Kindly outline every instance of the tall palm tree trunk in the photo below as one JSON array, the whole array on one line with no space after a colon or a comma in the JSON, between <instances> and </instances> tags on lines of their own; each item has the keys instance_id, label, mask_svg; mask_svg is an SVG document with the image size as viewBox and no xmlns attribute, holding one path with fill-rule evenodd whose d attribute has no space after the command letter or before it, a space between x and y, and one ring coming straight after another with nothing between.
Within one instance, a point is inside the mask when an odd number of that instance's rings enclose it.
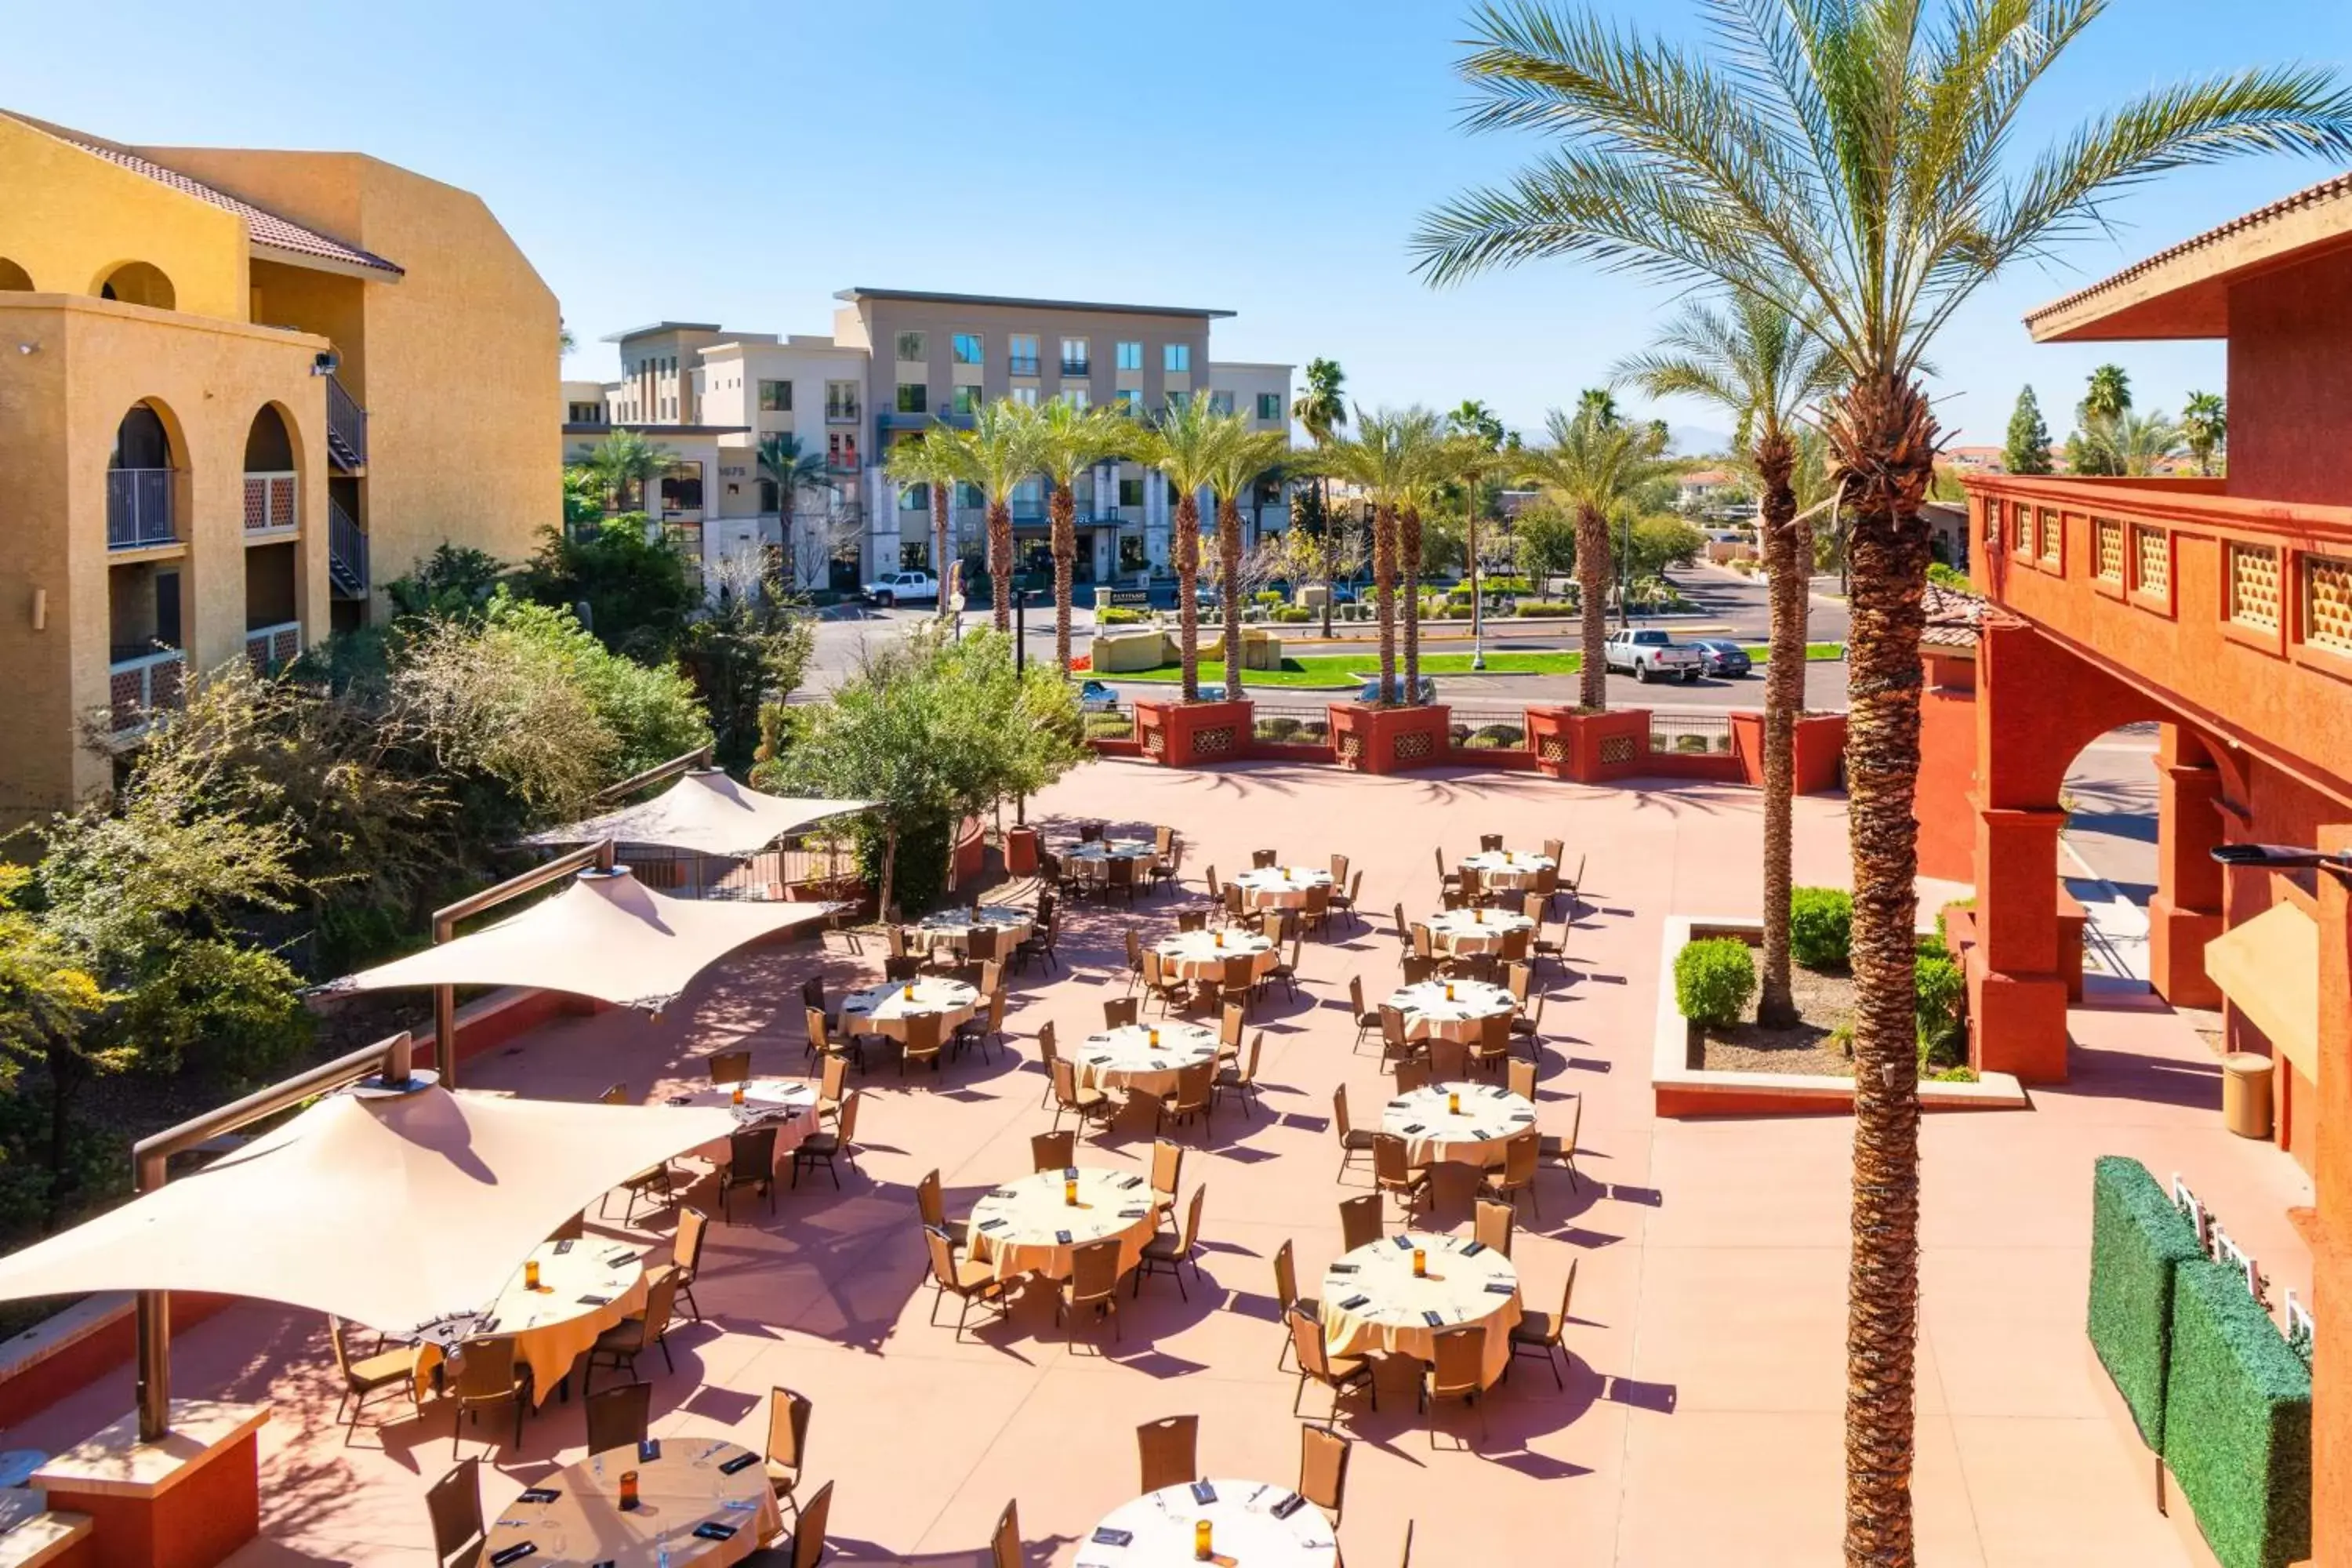
<instances>
[{"instance_id":1,"label":"tall palm tree trunk","mask_svg":"<svg viewBox=\"0 0 2352 1568\"><path fill-rule=\"evenodd\" d=\"M1378 506L1373 516L1373 548L1380 654L1379 701L1385 706L1396 700L1397 653L1395 615L1395 592L1398 569L1396 523L1393 512L1384 506Z\"/></svg>"},{"instance_id":2,"label":"tall palm tree trunk","mask_svg":"<svg viewBox=\"0 0 2352 1568\"><path fill-rule=\"evenodd\" d=\"M1183 701L1191 702L1198 699L1199 623L1197 599L1197 583L1200 562L1199 516L1196 498L1189 492L1180 497L1175 510L1175 544L1179 590L1180 658Z\"/></svg>"},{"instance_id":3,"label":"tall palm tree trunk","mask_svg":"<svg viewBox=\"0 0 2352 1568\"><path fill-rule=\"evenodd\" d=\"M1331 534L1333 523L1329 508L1329 485L1328 476L1318 479L1318 519L1321 531L1320 546L1320 562L1325 590L1321 615L1322 635L1327 641L1332 637L1333 602L1335 595L1334 569L1337 558Z\"/></svg>"},{"instance_id":4,"label":"tall palm tree trunk","mask_svg":"<svg viewBox=\"0 0 2352 1568\"><path fill-rule=\"evenodd\" d=\"M1074 494L1066 485L1055 485L1051 497L1051 550L1055 569L1055 646L1057 665L1065 677L1070 672L1073 580L1076 551Z\"/></svg>"},{"instance_id":5,"label":"tall palm tree trunk","mask_svg":"<svg viewBox=\"0 0 2352 1568\"><path fill-rule=\"evenodd\" d=\"M1243 554L1241 545L1241 518L1235 499L1228 497L1220 500L1218 511L1221 597L1223 601L1226 699L1240 699L1244 685L1244 651L1240 580Z\"/></svg>"},{"instance_id":6,"label":"tall palm tree trunk","mask_svg":"<svg viewBox=\"0 0 2352 1568\"><path fill-rule=\"evenodd\" d=\"M795 536L796 508L790 489L786 488L781 499L780 514L780 528L783 580L789 591L797 592L801 587L797 572L797 552Z\"/></svg>"},{"instance_id":7,"label":"tall palm tree trunk","mask_svg":"<svg viewBox=\"0 0 2352 1568\"><path fill-rule=\"evenodd\" d=\"M1914 1452L1914 1367L1917 1325L1918 1114L1914 992L1916 842L1913 808L1920 754L1922 590L1930 551L1917 510L1931 474L1936 427L1924 394L1911 381L1883 377L1856 384L1835 412L1828 431L1850 520L1850 721L1845 756L1854 888L1851 960L1855 984L1855 1133L1848 1339L1846 1558L1849 1564L1909 1564L1913 1560L1910 1480Z\"/></svg>"},{"instance_id":8,"label":"tall palm tree trunk","mask_svg":"<svg viewBox=\"0 0 2352 1568\"><path fill-rule=\"evenodd\" d=\"M1781 1028L1798 1020L1792 998L1790 942L1794 769L1794 723L1804 701L1807 574L1800 563L1811 552L1805 526L1796 521L1797 507L1790 482L1796 455L1786 433L1776 428L1759 437L1752 457L1760 480L1761 532L1769 600L1769 621L1764 718L1763 972L1758 1006L1759 1024Z\"/></svg>"},{"instance_id":9,"label":"tall palm tree trunk","mask_svg":"<svg viewBox=\"0 0 2352 1568\"><path fill-rule=\"evenodd\" d=\"M988 559L992 587L992 620L996 630L1009 633L1012 626L1012 583L1013 546L1012 521L1008 503L1001 499L992 499L986 510Z\"/></svg>"},{"instance_id":10,"label":"tall palm tree trunk","mask_svg":"<svg viewBox=\"0 0 2352 1568\"><path fill-rule=\"evenodd\" d=\"M1405 582L1403 605L1402 653L1403 670L1402 700L1409 706L1419 703L1419 679L1422 551L1423 539L1423 521L1418 507L1407 506L1400 516L1400 546Z\"/></svg>"},{"instance_id":11,"label":"tall palm tree trunk","mask_svg":"<svg viewBox=\"0 0 2352 1568\"><path fill-rule=\"evenodd\" d=\"M939 583L938 613L942 620L954 614L950 599L949 580L950 572L950 500L946 483L934 479L929 486L933 537L934 574Z\"/></svg>"},{"instance_id":12,"label":"tall palm tree trunk","mask_svg":"<svg viewBox=\"0 0 2352 1568\"><path fill-rule=\"evenodd\" d=\"M1606 637L1605 598L1610 551L1606 514L1591 505L1579 505L1576 527L1576 573L1580 598L1581 661L1580 674L1580 706L1595 710L1606 706L1606 675L1604 644Z\"/></svg>"}]
</instances>

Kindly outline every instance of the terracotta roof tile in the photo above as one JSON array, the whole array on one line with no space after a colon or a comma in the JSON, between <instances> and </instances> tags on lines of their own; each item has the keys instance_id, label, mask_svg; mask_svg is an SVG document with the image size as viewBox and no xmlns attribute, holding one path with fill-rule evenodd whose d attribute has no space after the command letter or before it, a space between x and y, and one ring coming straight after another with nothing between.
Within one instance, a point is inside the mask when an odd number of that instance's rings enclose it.
<instances>
[{"instance_id":1,"label":"terracotta roof tile","mask_svg":"<svg viewBox=\"0 0 2352 1568\"><path fill-rule=\"evenodd\" d=\"M1978 627L1986 605L1983 599L1931 583L1925 586L1923 602L1927 624L1921 637L1922 645L1961 647L1974 647L1979 639Z\"/></svg>"}]
</instances>

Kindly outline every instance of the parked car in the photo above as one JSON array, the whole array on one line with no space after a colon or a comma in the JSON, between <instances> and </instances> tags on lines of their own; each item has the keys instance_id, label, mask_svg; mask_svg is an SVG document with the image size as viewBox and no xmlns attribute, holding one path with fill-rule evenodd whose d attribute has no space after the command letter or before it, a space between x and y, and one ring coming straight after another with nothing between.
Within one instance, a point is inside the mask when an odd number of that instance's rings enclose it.
<instances>
[{"instance_id":1,"label":"parked car","mask_svg":"<svg viewBox=\"0 0 2352 1568\"><path fill-rule=\"evenodd\" d=\"M1646 683L1654 679L1679 679L1686 683L1696 681L1703 672L1703 657L1695 646L1677 642L1664 630L1643 628L1622 628L1608 635L1604 646L1604 661L1608 671L1624 670L1633 674L1638 682Z\"/></svg>"},{"instance_id":2,"label":"parked car","mask_svg":"<svg viewBox=\"0 0 2352 1568\"><path fill-rule=\"evenodd\" d=\"M938 581L926 572L909 571L887 574L862 585L862 592L868 602L887 607L903 602L937 601L940 591Z\"/></svg>"},{"instance_id":3,"label":"parked car","mask_svg":"<svg viewBox=\"0 0 2352 1568\"><path fill-rule=\"evenodd\" d=\"M1752 662L1745 647L1736 641L1721 638L1695 638L1691 645L1700 651L1703 670L1709 675L1725 678L1745 678L1752 672Z\"/></svg>"},{"instance_id":4,"label":"parked car","mask_svg":"<svg viewBox=\"0 0 2352 1568\"><path fill-rule=\"evenodd\" d=\"M1380 700L1380 681L1375 675L1365 679L1356 700L1364 703L1377 703ZM1423 676L1419 680L1417 704L1426 706L1436 702L1436 690L1433 679ZM1402 690L1404 678L1400 674L1397 679L1398 688Z\"/></svg>"},{"instance_id":5,"label":"parked car","mask_svg":"<svg viewBox=\"0 0 2352 1568\"><path fill-rule=\"evenodd\" d=\"M1096 679L1088 679L1084 682L1077 695L1082 712L1113 712L1118 709L1120 701L1119 693L1114 688Z\"/></svg>"}]
</instances>

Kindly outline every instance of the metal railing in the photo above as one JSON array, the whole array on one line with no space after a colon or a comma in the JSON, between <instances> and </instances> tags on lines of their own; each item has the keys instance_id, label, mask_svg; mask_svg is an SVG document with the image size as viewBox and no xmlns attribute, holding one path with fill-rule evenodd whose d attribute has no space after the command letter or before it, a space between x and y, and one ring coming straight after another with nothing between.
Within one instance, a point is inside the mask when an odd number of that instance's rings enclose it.
<instances>
[{"instance_id":1,"label":"metal railing","mask_svg":"<svg viewBox=\"0 0 2352 1568\"><path fill-rule=\"evenodd\" d=\"M1018 356L1008 359L1008 374L1035 376L1040 374L1040 358L1034 356Z\"/></svg>"},{"instance_id":2,"label":"metal railing","mask_svg":"<svg viewBox=\"0 0 2352 1568\"><path fill-rule=\"evenodd\" d=\"M1253 738L1259 742L1276 744L1323 745L1330 743L1328 708L1268 705L1253 699ZM1244 696L1251 689L1244 685Z\"/></svg>"},{"instance_id":3,"label":"metal railing","mask_svg":"<svg viewBox=\"0 0 2352 1568\"><path fill-rule=\"evenodd\" d=\"M298 525L298 475L289 471L249 471L244 475L243 519L245 531L249 533L294 530Z\"/></svg>"},{"instance_id":4,"label":"metal railing","mask_svg":"<svg viewBox=\"0 0 2352 1568\"><path fill-rule=\"evenodd\" d=\"M370 591L369 539L354 520L333 498L330 497L330 573L335 588L348 597L364 597Z\"/></svg>"},{"instance_id":5,"label":"metal railing","mask_svg":"<svg viewBox=\"0 0 2352 1568\"><path fill-rule=\"evenodd\" d=\"M339 378L331 374L326 377L329 445L331 455L347 469L365 467L368 452L366 411L342 385Z\"/></svg>"},{"instance_id":6,"label":"metal railing","mask_svg":"<svg viewBox=\"0 0 2352 1568\"><path fill-rule=\"evenodd\" d=\"M245 637L245 652L256 674L268 676L285 668L299 656L301 649L301 626L298 621L249 629Z\"/></svg>"},{"instance_id":7,"label":"metal railing","mask_svg":"<svg viewBox=\"0 0 2352 1568\"><path fill-rule=\"evenodd\" d=\"M184 700L185 653L179 648L160 648L132 657L114 658L110 667L110 701L112 732L119 738L145 727L154 710L178 709Z\"/></svg>"},{"instance_id":8,"label":"metal railing","mask_svg":"<svg viewBox=\"0 0 2352 1568\"><path fill-rule=\"evenodd\" d=\"M1091 373L1090 360L1074 360L1065 359L1060 363L1059 373L1063 377L1081 377L1089 376Z\"/></svg>"},{"instance_id":9,"label":"metal railing","mask_svg":"<svg viewBox=\"0 0 2352 1568\"><path fill-rule=\"evenodd\" d=\"M856 424L862 416L860 404L851 403L846 405L828 404L824 412L824 422L831 424Z\"/></svg>"},{"instance_id":10,"label":"metal railing","mask_svg":"<svg viewBox=\"0 0 2352 1568\"><path fill-rule=\"evenodd\" d=\"M1524 710L1477 710L1455 707L1449 711L1449 722L1452 744L1457 749L1480 750L1525 750L1528 743Z\"/></svg>"},{"instance_id":11,"label":"metal railing","mask_svg":"<svg viewBox=\"0 0 2352 1568\"><path fill-rule=\"evenodd\" d=\"M168 468L114 468L108 469L108 547L111 549L137 549L172 543L176 541L173 496L174 470Z\"/></svg>"},{"instance_id":12,"label":"metal railing","mask_svg":"<svg viewBox=\"0 0 2352 1568\"><path fill-rule=\"evenodd\" d=\"M1654 752L1729 753L1732 748L1730 722L1727 713L1676 713L1652 711L1650 750Z\"/></svg>"}]
</instances>

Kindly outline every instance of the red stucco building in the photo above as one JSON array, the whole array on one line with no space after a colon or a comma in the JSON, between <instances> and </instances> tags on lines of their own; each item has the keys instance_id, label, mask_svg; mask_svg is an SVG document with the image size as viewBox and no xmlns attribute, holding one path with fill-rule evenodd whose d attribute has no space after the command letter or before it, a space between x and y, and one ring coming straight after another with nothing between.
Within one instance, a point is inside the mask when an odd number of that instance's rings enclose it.
<instances>
[{"instance_id":1,"label":"red stucco building","mask_svg":"<svg viewBox=\"0 0 2352 1568\"><path fill-rule=\"evenodd\" d=\"M2352 1329L2345 1233L2352 1221L2352 871L2283 872L2218 865L2210 851L2227 842L2352 850L2352 174L2320 184L2154 257L2027 317L2037 342L2216 339L2228 342L2229 460L2226 479L2092 479L1968 475L1972 575L1985 600L1972 637L1931 635L1922 804L1924 869L1973 880L1979 896L1967 963L1978 1064L2045 1082L2067 1074L2066 921L2057 865L2061 784L2081 748L2117 724L2159 722L2159 874L2150 906L2152 984L2174 1005L2222 1008L2231 1047L2276 1058L2280 1140L2313 1173L2318 1206L2302 1226L2313 1244L2317 1322L2315 1561L2352 1564L2352 1396L2343 1371Z\"/></svg>"}]
</instances>

